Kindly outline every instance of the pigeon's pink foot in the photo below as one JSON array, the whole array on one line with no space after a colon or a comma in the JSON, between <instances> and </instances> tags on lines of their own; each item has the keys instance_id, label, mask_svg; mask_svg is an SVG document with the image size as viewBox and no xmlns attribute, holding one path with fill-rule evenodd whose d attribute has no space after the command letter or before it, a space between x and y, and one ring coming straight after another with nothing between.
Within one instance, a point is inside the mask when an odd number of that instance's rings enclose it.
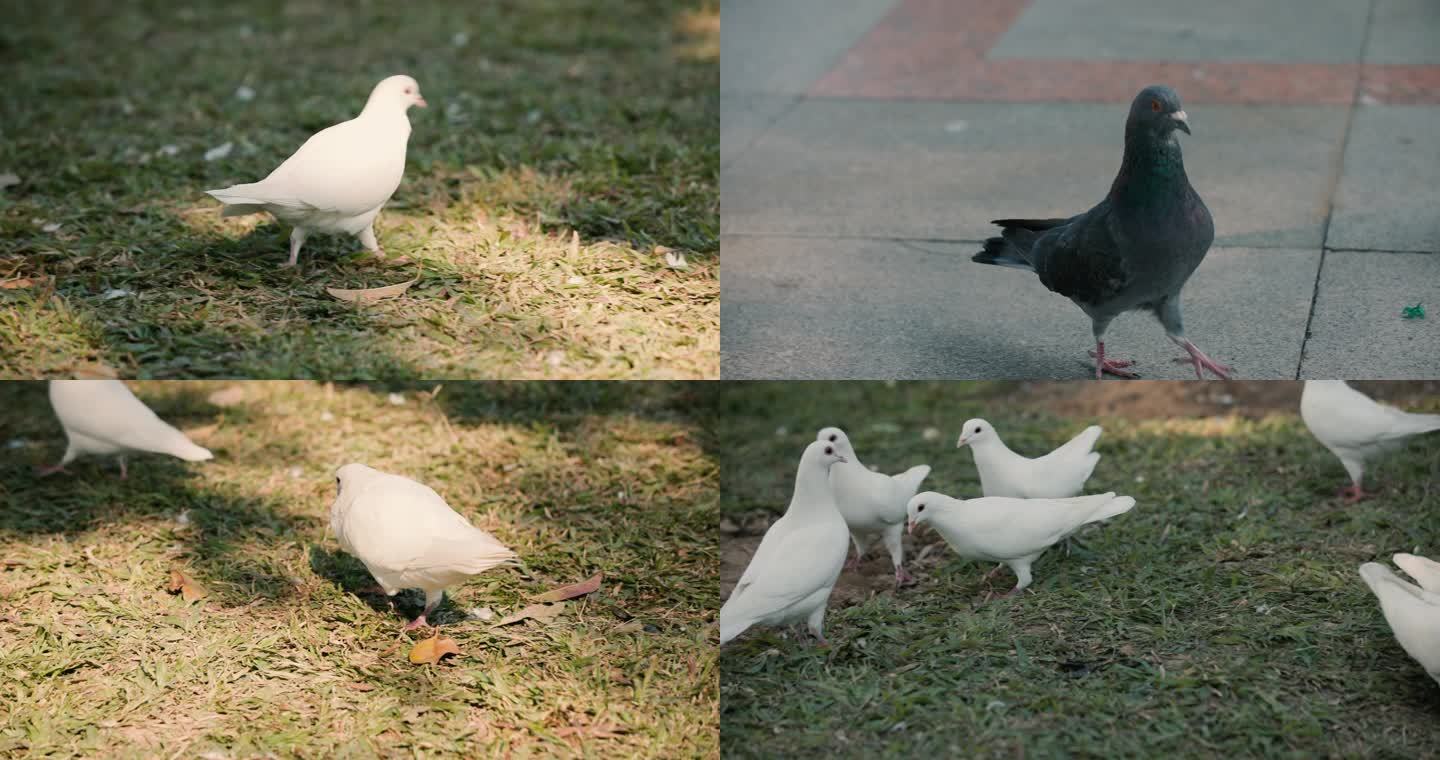
<instances>
[{"instance_id":1,"label":"pigeon's pink foot","mask_svg":"<svg viewBox=\"0 0 1440 760\"><path fill-rule=\"evenodd\" d=\"M1205 380L1203 370L1208 370L1214 374L1220 379L1227 380L1231 379L1229 373L1233 371L1231 367L1220 364L1211 359L1187 339L1178 339L1173 337L1171 339L1187 351L1190 357L1174 359L1178 363L1189 363L1193 365L1198 379Z\"/></svg>"},{"instance_id":2,"label":"pigeon's pink foot","mask_svg":"<svg viewBox=\"0 0 1440 760\"><path fill-rule=\"evenodd\" d=\"M860 567L861 561L858 556L848 559L846 562L843 569L849 571L855 571Z\"/></svg>"},{"instance_id":3,"label":"pigeon's pink foot","mask_svg":"<svg viewBox=\"0 0 1440 760\"><path fill-rule=\"evenodd\" d=\"M1016 587L1007 592L1000 597L1003 598L1009 598L1021 594L1022 590L1018 587Z\"/></svg>"},{"instance_id":4,"label":"pigeon's pink foot","mask_svg":"<svg viewBox=\"0 0 1440 760\"><path fill-rule=\"evenodd\" d=\"M1350 503L1354 503L1367 498L1368 494L1358 485L1352 485L1341 488L1337 494Z\"/></svg>"},{"instance_id":5,"label":"pigeon's pink foot","mask_svg":"<svg viewBox=\"0 0 1440 760\"><path fill-rule=\"evenodd\" d=\"M405 631L409 631L429 626L425 615L421 614L420 616L406 625L403 629Z\"/></svg>"},{"instance_id":6,"label":"pigeon's pink foot","mask_svg":"<svg viewBox=\"0 0 1440 760\"><path fill-rule=\"evenodd\" d=\"M895 579L897 587L914 584L915 582L914 578L901 566L895 567Z\"/></svg>"},{"instance_id":7,"label":"pigeon's pink foot","mask_svg":"<svg viewBox=\"0 0 1440 760\"><path fill-rule=\"evenodd\" d=\"M1098 380L1102 379L1104 373L1109 373L1118 377L1130 379L1137 379L1139 375L1126 369L1134 365L1134 361L1119 359L1107 359L1105 355L1104 342L1098 342L1095 350L1088 352L1096 361L1096 373L1095 378Z\"/></svg>"},{"instance_id":8,"label":"pigeon's pink foot","mask_svg":"<svg viewBox=\"0 0 1440 760\"><path fill-rule=\"evenodd\" d=\"M64 465L56 465L47 466L38 466L34 468L34 472L37 477L45 477L57 473L64 473L69 474Z\"/></svg>"}]
</instances>

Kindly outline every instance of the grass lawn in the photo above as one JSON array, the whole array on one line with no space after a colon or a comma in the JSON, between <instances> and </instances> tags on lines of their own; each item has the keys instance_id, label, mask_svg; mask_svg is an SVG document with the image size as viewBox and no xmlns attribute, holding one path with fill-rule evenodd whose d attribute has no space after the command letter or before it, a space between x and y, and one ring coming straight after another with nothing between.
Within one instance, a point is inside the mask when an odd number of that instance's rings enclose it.
<instances>
[{"instance_id":1,"label":"grass lawn","mask_svg":"<svg viewBox=\"0 0 1440 760\"><path fill-rule=\"evenodd\" d=\"M8 7L0 38L8 85L0 101L0 175L15 175L19 184L0 188L0 377L66 376L77 363L106 363L127 377L297 378L406 380L418 377L505 378L715 378L719 373L718 4L713 0L502 0L472 3L443 2L86 3L75 0L24 0ZM405 180L376 223L379 240L390 256L414 259L407 267L367 260L353 236L315 236L305 243L297 269L283 269L290 230L263 215L222 220L206 189L260 180L315 132L356 115L376 82L394 72L414 75L430 105L410 112L412 127ZM369 288L415 279L419 280L400 298L359 307L332 298L324 288ZM686 269L667 265L665 248L685 254ZM207 161L206 152L229 143L229 155Z\"/></svg>"},{"instance_id":2,"label":"grass lawn","mask_svg":"<svg viewBox=\"0 0 1440 760\"><path fill-rule=\"evenodd\" d=\"M920 584L894 594L889 559L877 547L859 571L843 573L827 618L828 652L772 629L747 634L725 648L721 658L721 749L727 756L1016 757L1427 756L1440 742L1440 689L1397 645L1357 566L1402 550L1440 556L1440 435L1418 440L1375 465L1367 483L1381 489L1377 498L1351 506L1333 496L1346 479L1339 462L1308 435L1298 417L1298 383L1079 383L1039 387L998 384L760 383L725 388L716 436L722 471L722 594L727 596L767 521L787 505L798 454L822 425L845 426L863 462L891 473L922 462L935 467L924 488L956 495L980 495L971 454L954 448L960 424L981 415L1021 454L1046 451L1095 421L1106 427L1090 492L1113 490L1136 497L1136 509L1081 534L1071 555L1052 549L1035 566L1035 583L1023 597L982 603L984 565L961 560L928 528L907 539L907 556ZM1416 410L1440 411L1440 384L1359 384ZM1015 579L1003 569L994 590L1006 591ZM1189 416L1168 419L1163 408L1177 408Z\"/></svg>"},{"instance_id":3,"label":"grass lawn","mask_svg":"<svg viewBox=\"0 0 1440 760\"><path fill-rule=\"evenodd\" d=\"M65 474L37 480L29 467L58 460L65 442L40 383L0 383L0 584L0 757L580 756L715 757L718 751L716 464L702 448L693 385L649 383L447 383L432 397L432 387L208 382L132 384L138 396L217 455L214 461L192 464L156 455L133 456L124 482L112 460L82 459ZM416 632L396 649L402 625L423 605L419 591L402 592L392 612L359 561L343 554L327 531L336 466L355 459L433 486L456 509L518 552L525 568L492 570L450 590L435 619L463 652L436 665L413 665L405 658ZM600 591L571 602L556 620L492 627L479 608L504 616L544 590L580 581L599 571L606 577ZM194 605L164 591L172 567L187 572L211 593Z\"/></svg>"}]
</instances>

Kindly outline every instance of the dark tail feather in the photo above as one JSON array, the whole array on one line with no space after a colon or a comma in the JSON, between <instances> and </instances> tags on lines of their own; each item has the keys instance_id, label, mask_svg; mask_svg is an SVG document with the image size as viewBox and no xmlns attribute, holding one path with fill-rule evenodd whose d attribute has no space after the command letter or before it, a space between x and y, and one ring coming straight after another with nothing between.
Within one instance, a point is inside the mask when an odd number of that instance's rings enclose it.
<instances>
[{"instance_id":1,"label":"dark tail feather","mask_svg":"<svg viewBox=\"0 0 1440 760\"><path fill-rule=\"evenodd\" d=\"M1064 224L1070 221L1070 219L1012 219L992 220L991 223L1006 229L1016 228L1034 231L1045 231Z\"/></svg>"},{"instance_id":2,"label":"dark tail feather","mask_svg":"<svg viewBox=\"0 0 1440 760\"><path fill-rule=\"evenodd\" d=\"M981 251L975 254L972 258L974 262L1020 269L1033 272L1034 268L1021 251L1004 238L994 237L986 240Z\"/></svg>"}]
</instances>

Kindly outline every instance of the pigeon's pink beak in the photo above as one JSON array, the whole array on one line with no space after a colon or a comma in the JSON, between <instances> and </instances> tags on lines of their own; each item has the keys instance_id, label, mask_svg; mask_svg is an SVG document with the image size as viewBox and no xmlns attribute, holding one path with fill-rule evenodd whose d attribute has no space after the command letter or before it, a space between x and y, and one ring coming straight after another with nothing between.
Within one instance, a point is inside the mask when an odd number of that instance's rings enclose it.
<instances>
[{"instance_id":1,"label":"pigeon's pink beak","mask_svg":"<svg viewBox=\"0 0 1440 760\"><path fill-rule=\"evenodd\" d=\"M907 520L907 534L913 534L913 531L915 524L914 520Z\"/></svg>"},{"instance_id":2,"label":"pigeon's pink beak","mask_svg":"<svg viewBox=\"0 0 1440 760\"><path fill-rule=\"evenodd\" d=\"M965 436L961 436L957 442L957 448L963 447L967 444L968 440Z\"/></svg>"},{"instance_id":3,"label":"pigeon's pink beak","mask_svg":"<svg viewBox=\"0 0 1440 760\"><path fill-rule=\"evenodd\" d=\"M423 108L428 105L422 96L416 95L416 105Z\"/></svg>"}]
</instances>

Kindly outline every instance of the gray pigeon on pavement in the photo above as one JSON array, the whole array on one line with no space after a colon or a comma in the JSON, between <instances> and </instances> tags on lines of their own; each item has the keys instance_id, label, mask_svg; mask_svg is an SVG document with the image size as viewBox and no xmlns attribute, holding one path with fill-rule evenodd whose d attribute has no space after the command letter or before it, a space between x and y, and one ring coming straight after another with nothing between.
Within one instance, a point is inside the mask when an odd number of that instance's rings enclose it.
<instances>
[{"instance_id":1,"label":"gray pigeon on pavement","mask_svg":"<svg viewBox=\"0 0 1440 760\"><path fill-rule=\"evenodd\" d=\"M1091 317L1096 345L1094 352L1097 380L1106 372L1123 377L1138 377L1128 369L1134 362L1105 358L1104 334L1112 319L1124 312L1141 308L1155 313L1170 339L1187 351L1190 362L1201 380L1205 369L1226 380L1231 369L1212 360L1184 336L1179 296L1184 284L1203 259L1214 238L1214 224L1206 205L1188 182L1175 129L1191 132L1177 92L1166 86L1155 85L1143 89L1133 101L1127 118L1123 162L1105 199L1087 212L1067 219L1006 219L993 221L1003 229L1001 237L989 238L972 261L1034 271L1047 288L1071 299Z\"/></svg>"}]
</instances>

